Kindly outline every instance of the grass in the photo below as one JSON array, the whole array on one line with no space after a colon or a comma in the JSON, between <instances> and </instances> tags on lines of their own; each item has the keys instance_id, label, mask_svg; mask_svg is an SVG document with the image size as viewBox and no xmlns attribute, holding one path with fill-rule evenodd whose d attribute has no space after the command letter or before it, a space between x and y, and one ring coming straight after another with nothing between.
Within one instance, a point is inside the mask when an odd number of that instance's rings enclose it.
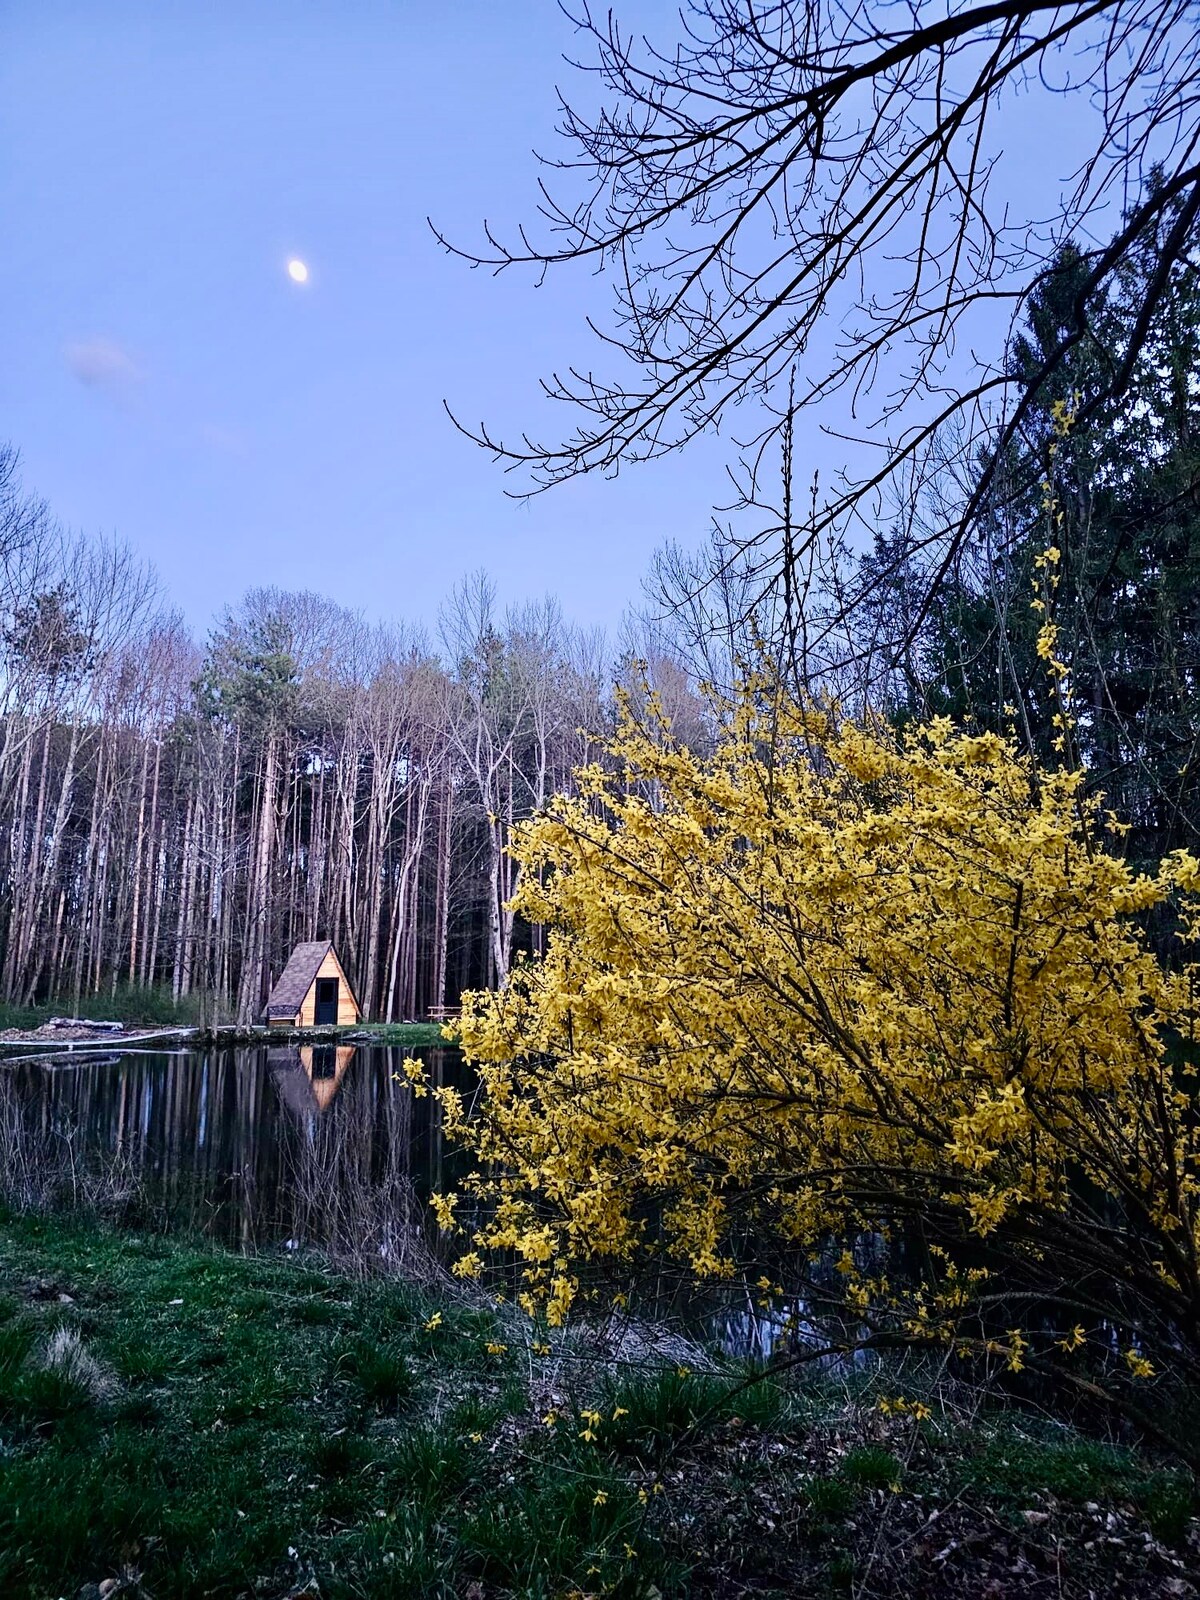
<instances>
[{"instance_id":1,"label":"grass","mask_svg":"<svg viewBox=\"0 0 1200 1600\"><path fill-rule=\"evenodd\" d=\"M932 1576L983 1593L977 1564L997 1536L1019 1549L1054 1536L1094 1595L1147 1592L1091 1532L1098 1516L1123 1518L1122 1561L1149 1561L1139 1528L1180 1553L1154 1556L1159 1574L1200 1551L1191 1480L1134 1452L1014 1415L885 1419L873 1403L888 1383L745 1381L747 1370L728 1363L622 1371L605 1364L593 1345L557 1336L552 1354L510 1310L389 1280L358 1282L284 1258L247 1258L161 1237L125 1235L82 1221L0 1215L0 1595L30 1600L122 1578L127 1596L282 1596L318 1592L327 1600L392 1596L551 1597L606 1594L631 1600L695 1596L865 1593L916 1597ZM962 1554L933 1569L927 1564L950 1543ZM933 1508L937 1536L921 1544Z\"/></svg>"},{"instance_id":2,"label":"grass","mask_svg":"<svg viewBox=\"0 0 1200 1600\"><path fill-rule=\"evenodd\" d=\"M128 1026L172 1026L189 1027L198 1025L201 1011L201 996L191 995L176 1003L169 989L119 986L115 992L81 996L77 1007L68 996L24 1006L11 1003L0 1003L0 1029L35 1029L54 1016L76 1016L83 1019L101 1021L119 1021Z\"/></svg>"},{"instance_id":3,"label":"grass","mask_svg":"<svg viewBox=\"0 0 1200 1600\"><path fill-rule=\"evenodd\" d=\"M1136 1508L1157 1538L1177 1543L1197 1508L1195 1487L1181 1474L1150 1465L1113 1444L1072 1435L1060 1429L992 1429L985 1427L975 1430L971 1449L964 1451L954 1477L963 1490L985 1490L994 1502L1011 1510L1027 1505L1032 1491L1051 1495L1058 1501L1075 1506L1120 1500Z\"/></svg>"},{"instance_id":4,"label":"grass","mask_svg":"<svg viewBox=\"0 0 1200 1600\"><path fill-rule=\"evenodd\" d=\"M205 1010L200 996L192 995L175 1002L169 989L120 986L115 993L82 996L77 1007L68 996L28 1005L0 1002L0 1030L14 1029L33 1031L52 1017L67 1015L93 1021L118 1021L129 1027L208 1027L231 1024L231 1017L213 1018L211 1004ZM420 1048L445 1047L448 1043L437 1023L365 1023L346 1031L370 1035L378 1044Z\"/></svg>"},{"instance_id":5,"label":"grass","mask_svg":"<svg viewBox=\"0 0 1200 1600\"><path fill-rule=\"evenodd\" d=\"M867 1488L884 1488L898 1482L903 1474L900 1463L890 1451L880 1446L868 1444L855 1447L846 1457L841 1468L841 1476L849 1484Z\"/></svg>"},{"instance_id":6,"label":"grass","mask_svg":"<svg viewBox=\"0 0 1200 1600\"><path fill-rule=\"evenodd\" d=\"M446 1047L450 1042L443 1036L441 1024L409 1022L405 1023L362 1023L353 1032L370 1034L378 1044L423 1048Z\"/></svg>"},{"instance_id":7,"label":"grass","mask_svg":"<svg viewBox=\"0 0 1200 1600\"><path fill-rule=\"evenodd\" d=\"M511 1329L495 1314L391 1282L353 1283L281 1260L254 1259L57 1220L11 1217L0 1224L0 1588L8 1598L65 1594L135 1569L147 1594L178 1596L288 1593L316 1572L322 1596L455 1595L475 1581L491 1592L555 1594L592 1569L617 1594L636 1563L663 1592L678 1591L672 1564L643 1532L637 1494L605 1465L580 1461L575 1439L544 1436L529 1453L499 1453L514 1413L529 1409ZM42 1355L57 1340L74 1362L48 1367Z\"/></svg>"},{"instance_id":8,"label":"grass","mask_svg":"<svg viewBox=\"0 0 1200 1600\"><path fill-rule=\"evenodd\" d=\"M739 1376L692 1372L679 1367L659 1372L636 1372L606 1386L601 1419L594 1428L603 1447L614 1455L649 1462L660 1461L692 1437L702 1438L714 1428L745 1423L777 1435L786 1434L798 1415L794 1398L768 1378L744 1387Z\"/></svg>"}]
</instances>

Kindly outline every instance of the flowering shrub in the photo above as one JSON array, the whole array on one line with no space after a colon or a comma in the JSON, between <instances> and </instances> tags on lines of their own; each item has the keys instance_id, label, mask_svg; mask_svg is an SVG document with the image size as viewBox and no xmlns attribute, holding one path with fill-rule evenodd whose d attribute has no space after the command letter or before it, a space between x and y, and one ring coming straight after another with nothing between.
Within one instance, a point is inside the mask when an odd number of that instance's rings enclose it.
<instances>
[{"instance_id":1,"label":"flowering shrub","mask_svg":"<svg viewBox=\"0 0 1200 1600\"><path fill-rule=\"evenodd\" d=\"M1182 940L1193 938L1199 862L1181 853L1138 875L1112 849L1114 822L1083 796L1080 773L1038 771L998 735L971 736L940 720L902 736L793 704L760 682L733 705L717 752L704 759L626 718L608 764L583 771L579 793L519 830L517 913L550 929L545 958L520 964L503 991L467 997L461 1043L483 1078L482 1108L471 1117L451 1090L443 1095L451 1129L475 1148L487 1210L459 1270L475 1274L488 1247L512 1251L524 1269L526 1306L560 1322L576 1296L586 1263L626 1264L648 1249L667 1251L699 1279L736 1271L741 1240L770 1241L777 1261L842 1253L836 1277L867 1338L940 1339L955 1348L994 1350L1013 1368L1054 1361L1089 1388L1103 1355L1128 1386L1164 1361L1200 1377L1199 1134L1191 1057L1195 1026L1193 966L1162 961L1144 931L1145 913L1170 904ZM867 1270L855 1239L900 1228L922 1232L924 1269L902 1292L877 1266Z\"/></svg>"}]
</instances>

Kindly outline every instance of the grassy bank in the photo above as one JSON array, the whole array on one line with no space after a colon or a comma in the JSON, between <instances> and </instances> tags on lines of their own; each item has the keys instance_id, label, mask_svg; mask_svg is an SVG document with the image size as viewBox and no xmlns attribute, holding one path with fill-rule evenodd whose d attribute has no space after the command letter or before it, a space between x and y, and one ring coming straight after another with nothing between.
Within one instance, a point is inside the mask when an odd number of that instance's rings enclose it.
<instances>
[{"instance_id":1,"label":"grassy bank","mask_svg":"<svg viewBox=\"0 0 1200 1600\"><path fill-rule=\"evenodd\" d=\"M738 1390L738 1371L649 1356L623 1366L603 1339L576 1334L547 1351L538 1333L507 1310L396 1283L356 1283L292 1261L244 1258L156 1238L122 1236L94 1224L10 1218L0 1224L0 1593L12 1597L64 1595L117 1578L124 1594L164 1596L506 1596L814 1594L1187 1596L1198 1552L1189 1481L1134 1454L1044 1427L940 1407L926 1420L882 1415L872 1382L788 1389L769 1382Z\"/></svg>"},{"instance_id":2,"label":"grassy bank","mask_svg":"<svg viewBox=\"0 0 1200 1600\"><path fill-rule=\"evenodd\" d=\"M402 1046L409 1048L424 1048L445 1047L449 1041L444 1037L440 1023L429 1023L408 1022L404 1023L364 1023L352 1030L356 1034L368 1034L380 1045Z\"/></svg>"},{"instance_id":3,"label":"grassy bank","mask_svg":"<svg viewBox=\"0 0 1200 1600\"><path fill-rule=\"evenodd\" d=\"M192 1027L200 1024L202 1012L199 996L189 996L178 1002L173 998L170 989L146 988L121 986L113 993L81 996L77 1006L70 997L25 1006L0 1001L0 1029L34 1030L52 1017L68 1015L91 1021L119 1021L128 1026Z\"/></svg>"}]
</instances>

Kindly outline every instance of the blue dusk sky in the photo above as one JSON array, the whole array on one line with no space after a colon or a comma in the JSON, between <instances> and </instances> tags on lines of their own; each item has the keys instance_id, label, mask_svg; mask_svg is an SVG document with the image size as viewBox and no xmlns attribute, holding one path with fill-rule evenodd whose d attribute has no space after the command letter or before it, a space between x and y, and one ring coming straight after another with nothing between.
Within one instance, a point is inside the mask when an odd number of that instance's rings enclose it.
<instances>
[{"instance_id":1,"label":"blue dusk sky","mask_svg":"<svg viewBox=\"0 0 1200 1600\"><path fill-rule=\"evenodd\" d=\"M439 250L425 217L465 244L479 241L485 215L503 230L532 214L538 171L530 150L555 151L556 84L578 94L578 77L561 61L577 41L554 1L288 0L0 1L0 436L21 450L25 479L71 527L117 534L157 567L168 595L201 633L223 606L259 583L316 590L369 615L432 622L444 594L464 572L486 566L507 602L554 592L572 620L613 629L662 541L700 542L724 493L725 443L709 440L666 462L567 486L525 503L506 499L504 473L450 426L441 402L507 436L570 422L538 403L538 376L597 356L583 317L606 314L608 290L585 271L565 273L535 289L528 275L473 272ZM659 39L676 35L674 4L631 0L621 14ZM1046 176L1044 127L1015 125L1013 160ZM289 257L307 262L310 279L299 287L287 275ZM828 469L838 464L814 437L806 447Z\"/></svg>"}]
</instances>

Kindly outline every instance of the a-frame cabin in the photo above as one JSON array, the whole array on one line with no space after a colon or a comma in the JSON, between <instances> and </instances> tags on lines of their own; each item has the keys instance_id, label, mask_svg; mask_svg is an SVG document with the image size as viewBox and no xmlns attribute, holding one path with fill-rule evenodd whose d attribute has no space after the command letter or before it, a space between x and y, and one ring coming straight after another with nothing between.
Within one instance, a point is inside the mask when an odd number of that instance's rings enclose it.
<instances>
[{"instance_id":1,"label":"a-frame cabin","mask_svg":"<svg viewBox=\"0 0 1200 1600\"><path fill-rule=\"evenodd\" d=\"M329 940L300 943L295 947L267 1002L265 1017L270 1027L309 1028L323 1026L353 1026L362 1018L357 999Z\"/></svg>"}]
</instances>

